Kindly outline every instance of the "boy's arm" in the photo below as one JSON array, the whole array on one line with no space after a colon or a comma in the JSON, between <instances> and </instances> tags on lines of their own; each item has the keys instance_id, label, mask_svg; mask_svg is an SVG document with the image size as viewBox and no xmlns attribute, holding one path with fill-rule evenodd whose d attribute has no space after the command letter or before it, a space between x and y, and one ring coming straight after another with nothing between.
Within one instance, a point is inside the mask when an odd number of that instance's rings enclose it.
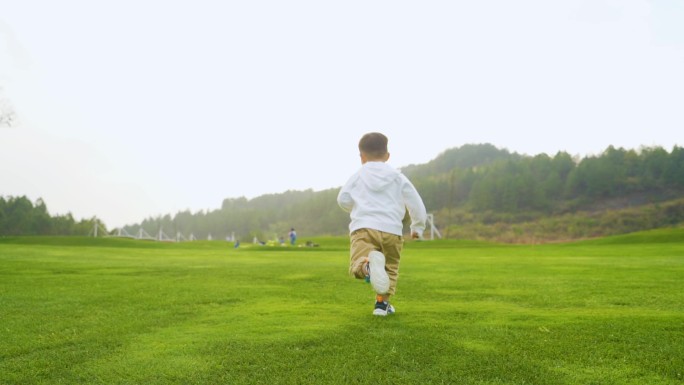
<instances>
[{"instance_id":1,"label":"boy's arm","mask_svg":"<svg viewBox=\"0 0 684 385\"><path fill-rule=\"evenodd\" d=\"M354 202L350 192L353 182L352 183L353 178L350 179L341 189L338 195L337 200L339 206L346 211L349 212L351 211L354 205Z\"/></svg>"},{"instance_id":2,"label":"boy's arm","mask_svg":"<svg viewBox=\"0 0 684 385\"><path fill-rule=\"evenodd\" d=\"M402 192L403 198L411 218L411 224L410 226L412 238L422 238L422 236L426 226L427 216L427 212L421 197L410 181L406 177Z\"/></svg>"}]
</instances>

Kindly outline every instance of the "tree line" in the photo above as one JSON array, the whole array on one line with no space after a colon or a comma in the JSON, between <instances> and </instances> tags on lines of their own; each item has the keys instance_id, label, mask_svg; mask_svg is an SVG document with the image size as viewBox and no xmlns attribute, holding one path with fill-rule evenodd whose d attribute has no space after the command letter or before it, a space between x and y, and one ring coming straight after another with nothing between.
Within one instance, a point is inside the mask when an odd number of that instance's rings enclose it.
<instances>
[{"instance_id":1,"label":"tree line","mask_svg":"<svg viewBox=\"0 0 684 385\"><path fill-rule=\"evenodd\" d=\"M250 200L243 198L226 198L219 209L193 213L188 210L169 215L147 218L139 224L123 227L127 233L134 234L141 229L152 235L157 234L160 228L170 237L175 237L179 233L187 238L191 235L199 239L215 239L236 238L246 241L251 241L255 238L261 241L273 240L281 237L285 237L291 228L295 228L298 234L310 236L319 235L340 235L344 233L348 220L348 215L337 206L336 200L338 189L329 189L322 191L287 191L283 193L263 195Z\"/></svg>"},{"instance_id":2,"label":"tree line","mask_svg":"<svg viewBox=\"0 0 684 385\"><path fill-rule=\"evenodd\" d=\"M42 199L38 199L35 203L25 196L15 197L6 197L0 196L0 235L4 236L19 235L86 235L93 230L95 222L98 218L84 219L77 221L74 219L71 213L64 215L50 215L46 205Z\"/></svg>"},{"instance_id":3,"label":"tree line","mask_svg":"<svg viewBox=\"0 0 684 385\"><path fill-rule=\"evenodd\" d=\"M599 155L576 158L565 152L559 152L553 156L542 154L534 156L522 155L488 144L464 145L464 146L447 150L427 164L406 166L401 170L411 179L423 198L428 211L437 213L438 225L445 227L451 226L468 214L471 221L486 223L500 221L519 222L529 218L567 214L592 207L622 197L634 205L682 197L684 190L684 148L676 146L669 152L661 147L646 147L639 150L609 147ZM187 211L155 218L149 218L137 225L131 226L131 232L140 227L151 233L161 228L184 232L193 231L196 236L225 237L233 234L244 239L270 239L286 233L292 227L306 235L345 235L349 218L336 204L338 188L321 191L290 191L280 194L269 194L249 200L243 198L225 199L220 210L194 213Z\"/></svg>"},{"instance_id":4,"label":"tree line","mask_svg":"<svg viewBox=\"0 0 684 385\"><path fill-rule=\"evenodd\" d=\"M610 147L600 154L579 158L562 151L554 155L540 154L533 156L512 153L489 144L473 144L447 150L426 164L408 166L401 169L419 190L429 212L435 213L438 227L457 226L461 223L476 223L480 226L501 222L523 222L530 219L578 213L584 210L605 210L676 199L684 196L684 148L675 145L670 152L660 147L645 147L638 150ZM193 212L188 210L149 218L123 228L126 233L137 234L141 228L153 237L161 230L172 239L179 233L185 237L222 239L234 236L245 241L273 239L286 234L293 227L302 236L342 235L347 233L348 215L337 206L336 198L339 188L320 191L306 190L263 195L253 199L227 197L216 210ZM70 215L50 217L41 199L34 205L24 197L0 200L0 234L86 234L92 229L93 219L76 223ZM668 216L668 223L678 221L678 216Z\"/></svg>"},{"instance_id":5,"label":"tree line","mask_svg":"<svg viewBox=\"0 0 684 385\"><path fill-rule=\"evenodd\" d=\"M419 190L427 206L434 210L462 208L476 212L493 211L517 213L530 211L552 213L585 206L593 202L640 194L656 199L664 194L676 195L684 190L684 148L675 146L670 153L661 147L643 148L638 151L609 146L602 154L578 159L565 152L559 152L553 157L546 154L524 156L487 145L467 145L444 153L436 159L424 165L406 167L403 171L414 183Z\"/></svg>"}]
</instances>

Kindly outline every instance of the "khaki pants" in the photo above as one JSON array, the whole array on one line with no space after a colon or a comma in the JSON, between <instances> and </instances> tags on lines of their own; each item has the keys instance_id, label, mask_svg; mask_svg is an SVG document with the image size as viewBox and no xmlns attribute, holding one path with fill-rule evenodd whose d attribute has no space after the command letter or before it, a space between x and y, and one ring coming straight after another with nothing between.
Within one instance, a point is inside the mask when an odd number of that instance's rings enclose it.
<instances>
[{"instance_id":1,"label":"khaki pants","mask_svg":"<svg viewBox=\"0 0 684 385\"><path fill-rule=\"evenodd\" d=\"M403 246L403 238L404 237L376 230L363 228L355 231L351 233L350 260L349 274L358 279L365 279L365 274L363 270L363 266L367 259L370 252L374 250L379 251L385 255L385 269L390 279L390 288L388 292L389 295L395 295L401 251Z\"/></svg>"}]
</instances>

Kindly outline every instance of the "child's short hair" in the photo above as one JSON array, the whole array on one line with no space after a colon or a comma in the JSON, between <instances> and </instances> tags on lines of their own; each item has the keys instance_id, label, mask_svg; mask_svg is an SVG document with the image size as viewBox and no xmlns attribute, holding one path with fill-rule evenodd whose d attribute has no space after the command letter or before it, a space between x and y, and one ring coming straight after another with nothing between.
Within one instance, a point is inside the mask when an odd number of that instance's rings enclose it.
<instances>
[{"instance_id":1,"label":"child's short hair","mask_svg":"<svg viewBox=\"0 0 684 385\"><path fill-rule=\"evenodd\" d=\"M359 142L359 150L367 156L374 158L380 158L384 156L388 152L387 148L388 138L384 135L380 133L376 132L372 132L364 135Z\"/></svg>"}]
</instances>

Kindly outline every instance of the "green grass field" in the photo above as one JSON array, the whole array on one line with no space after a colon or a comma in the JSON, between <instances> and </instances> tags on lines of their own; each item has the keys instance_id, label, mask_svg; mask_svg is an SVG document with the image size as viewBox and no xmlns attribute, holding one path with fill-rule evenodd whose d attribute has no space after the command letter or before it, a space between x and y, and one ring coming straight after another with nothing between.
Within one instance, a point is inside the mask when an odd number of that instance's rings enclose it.
<instances>
[{"instance_id":1,"label":"green grass field","mask_svg":"<svg viewBox=\"0 0 684 385\"><path fill-rule=\"evenodd\" d=\"M0 384L585 384L682 384L684 380L684 229L671 229L572 244L525 246L488 244L462 241L406 242L397 294L393 301L398 313L386 318L372 317L373 295L370 286L347 276L348 242L347 238L317 238L318 248L245 247L234 249L224 241L174 244L118 239L60 238L0 238Z\"/></svg>"}]
</instances>

